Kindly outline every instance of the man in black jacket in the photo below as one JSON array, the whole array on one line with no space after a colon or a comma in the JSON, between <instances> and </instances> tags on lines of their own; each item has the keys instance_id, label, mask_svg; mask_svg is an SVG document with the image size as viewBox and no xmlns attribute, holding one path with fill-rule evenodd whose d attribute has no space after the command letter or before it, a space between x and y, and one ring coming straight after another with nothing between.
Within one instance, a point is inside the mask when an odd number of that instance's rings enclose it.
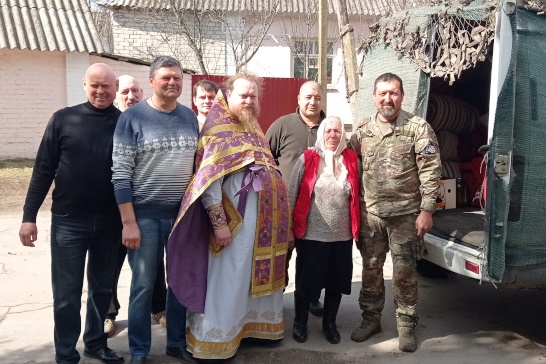
<instances>
[{"instance_id":1,"label":"man in black jacket","mask_svg":"<svg viewBox=\"0 0 546 364\"><path fill-rule=\"evenodd\" d=\"M120 363L125 360L107 347L107 337L103 331L103 324L109 305L114 276L116 254L121 237L121 222L114 196L111 178L113 135L117 120L121 112L112 105L118 86L114 73L108 65L96 62L87 69L83 83L88 102L62 109L53 114L47 126L38 151L24 207L23 221L19 234L23 246L34 247L38 232L36 218L39 209L54 180L56 184L52 194L51 248L51 263L54 317L54 337L57 363L78 363L80 359L76 346L81 330L80 308L86 256L87 262L88 295L85 328L83 339L85 346L84 355L108 363Z\"/></svg>"}]
</instances>

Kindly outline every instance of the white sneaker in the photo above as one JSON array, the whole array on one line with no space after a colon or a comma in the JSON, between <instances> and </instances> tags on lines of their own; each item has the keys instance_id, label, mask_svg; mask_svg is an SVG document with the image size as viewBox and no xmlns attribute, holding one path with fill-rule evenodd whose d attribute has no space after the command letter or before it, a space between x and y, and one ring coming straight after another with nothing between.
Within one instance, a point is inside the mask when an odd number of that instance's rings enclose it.
<instances>
[{"instance_id":1,"label":"white sneaker","mask_svg":"<svg viewBox=\"0 0 546 364\"><path fill-rule=\"evenodd\" d=\"M112 337L114 335L115 331L115 319L106 318L104 322L104 333L107 334L108 338Z\"/></svg>"},{"instance_id":2,"label":"white sneaker","mask_svg":"<svg viewBox=\"0 0 546 364\"><path fill-rule=\"evenodd\" d=\"M166 312L165 311L161 311L161 312L155 314L151 314L151 318L159 323L162 327L166 328L167 326L166 316Z\"/></svg>"}]
</instances>

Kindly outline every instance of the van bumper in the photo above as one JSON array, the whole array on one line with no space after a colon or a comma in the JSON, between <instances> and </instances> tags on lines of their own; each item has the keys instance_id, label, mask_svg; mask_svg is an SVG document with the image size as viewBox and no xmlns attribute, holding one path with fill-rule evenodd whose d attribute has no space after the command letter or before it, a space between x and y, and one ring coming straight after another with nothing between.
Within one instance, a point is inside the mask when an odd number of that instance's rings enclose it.
<instances>
[{"instance_id":1,"label":"van bumper","mask_svg":"<svg viewBox=\"0 0 546 364\"><path fill-rule=\"evenodd\" d=\"M487 278L487 272L484 272L484 251L480 248L472 248L429 234L425 234L424 239L427 253L423 258L439 266L455 273L479 280L490 281Z\"/></svg>"}]
</instances>

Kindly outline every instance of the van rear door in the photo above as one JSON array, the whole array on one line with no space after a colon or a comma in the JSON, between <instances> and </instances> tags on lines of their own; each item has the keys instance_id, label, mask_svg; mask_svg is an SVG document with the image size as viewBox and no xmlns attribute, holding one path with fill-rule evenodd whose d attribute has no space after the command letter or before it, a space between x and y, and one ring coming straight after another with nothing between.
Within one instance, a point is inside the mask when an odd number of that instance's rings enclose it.
<instances>
[{"instance_id":1,"label":"van rear door","mask_svg":"<svg viewBox=\"0 0 546 364\"><path fill-rule=\"evenodd\" d=\"M531 12L521 9L514 10L513 4L504 3L505 10L498 13L492 74L490 118L490 148L488 171L486 212L488 216L486 224L488 273L490 277L505 283L536 284L546 283L546 78L544 74L546 67L546 19Z\"/></svg>"}]
</instances>

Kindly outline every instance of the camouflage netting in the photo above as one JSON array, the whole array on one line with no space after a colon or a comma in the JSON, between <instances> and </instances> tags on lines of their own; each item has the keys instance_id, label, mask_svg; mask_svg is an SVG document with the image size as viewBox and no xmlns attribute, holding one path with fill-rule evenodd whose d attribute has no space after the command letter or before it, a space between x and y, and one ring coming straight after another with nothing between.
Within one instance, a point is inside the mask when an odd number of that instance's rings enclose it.
<instances>
[{"instance_id":1,"label":"camouflage netting","mask_svg":"<svg viewBox=\"0 0 546 364\"><path fill-rule=\"evenodd\" d=\"M544 15L546 12L546 0L537 0L535 1L523 1L523 4L520 6L523 8L530 11L535 12L539 15Z\"/></svg>"},{"instance_id":2,"label":"camouflage netting","mask_svg":"<svg viewBox=\"0 0 546 364\"><path fill-rule=\"evenodd\" d=\"M496 2L492 1L479 0L456 5L432 3L428 6L409 9L383 17L378 23L371 27L371 36L363 42L358 51L365 54L375 44L380 43L387 44L398 53L412 59L422 71L433 77L441 77L448 80L451 85L460 76L462 71L475 66L477 62L485 60L490 45L494 38L495 16Z\"/></svg>"},{"instance_id":3,"label":"camouflage netting","mask_svg":"<svg viewBox=\"0 0 546 364\"><path fill-rule=\"evenodd\" d=\"M370 28L370 37L363 41L358 51L365 55L374 44L381 43L389 45L398 53L412 59L422 71L433 77L441 77L449 81L450 86L460 76L461 72L474 66L479 62L485 60L491 44L494 38L496 0L462 0L457 4L432 0L430 6L409 9L392 14L388 14ZM546 11L546 0L518 0L518 6L542 16Z\"/></svg>"}]
</instances>

